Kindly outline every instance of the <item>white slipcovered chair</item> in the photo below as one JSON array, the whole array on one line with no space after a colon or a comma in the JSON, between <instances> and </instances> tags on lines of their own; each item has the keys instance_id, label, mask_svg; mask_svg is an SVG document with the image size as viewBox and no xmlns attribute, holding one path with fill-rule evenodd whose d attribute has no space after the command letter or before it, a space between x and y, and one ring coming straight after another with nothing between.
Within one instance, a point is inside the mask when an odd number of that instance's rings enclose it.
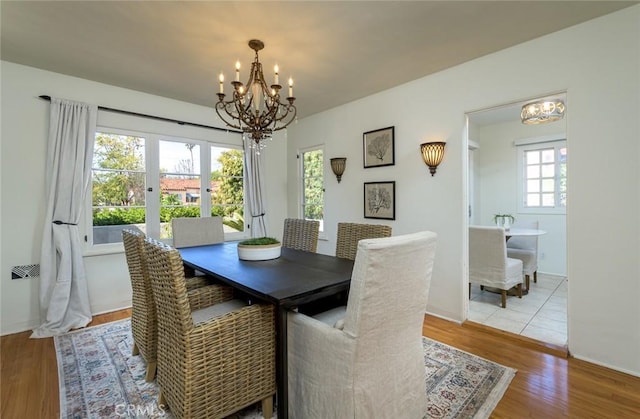
<instances>
[{"instance_id":1,"label":"white slipcovered chair","mask_svg":"<svg viewBox=\"0 0 640 419\"><path fill-rule=\"evenodd\" d=\"M221 217L181 217L181 218L172 218L173 246L177 248L197 246L224 242L224 233L222 219Z\"/></svg>"},{"instance_id":2,"label":"white slipcovered chair","mask_svg":"<svg viewBox=\"0 0 640 419\"><path fill-rule=\"evenodd\" d=\"M318 419L335 418L393 418L422 419L427 413L427 405L422 331L431 278L437 235L431 232L421 232L393 237L359 240L347 305L310 317L300 313L290 312L288 319L288 341L289 411L292 418Z\"/></svg>"},{"instance_id":3,"label":"white slipcovered chair","mask_svg":"<svg viewBox=\"0 0 640 419\"><path fill-rule=\"evenodd\" d=\"M523 261L523 272L525 276L525 289L529 291L531 275L535 283L537 283L538 240L538 236L513 236L507 242L507 257L517 259ZM513 225L512 228L532 229L536 229L540 228L537 220L535 221L522 221Z\"/></svg>"},{"instance_id":4,"label":"white slipcovered chair","mask_svg":"<svg viewBox=\"0 0 640 419\"><path fill-rule=\"evenodd\" d=\"M502 308L506 308L506 301L507 291L517 286L518 297L522 298L523 268L522 260L508 258L506 250L506 236L502 227L486 226L469 226L469 284L474 283L501 290L501 302Z\"/></svg>"}]
</instances>

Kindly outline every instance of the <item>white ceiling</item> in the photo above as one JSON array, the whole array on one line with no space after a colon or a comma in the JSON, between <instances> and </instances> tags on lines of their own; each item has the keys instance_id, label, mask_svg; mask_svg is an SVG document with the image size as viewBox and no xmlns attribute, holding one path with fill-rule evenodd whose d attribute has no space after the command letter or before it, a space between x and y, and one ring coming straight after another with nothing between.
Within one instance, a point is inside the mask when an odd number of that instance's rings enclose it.
<instances>
[{"instance_id":1,"label":"white ceiling","mask_svg":"<svg viewBox=\"0 0 640 419\"><path fill-rule=\"evenodd\" d=\"M202 105L213 107L218 89L217 76L222 70L230 81L236 59L244 64L243 82L253 55L246 43L253 38L262 40L266 47L259 55L269 81L274 64L279 64L282 84L290 76L294 77L299 117L307 116L369 95L497 51L638 3L634 1L440 1L265 2L171 1L4 1L0 3L1 27L0 59Z\"/></svg>"}]
</instances>

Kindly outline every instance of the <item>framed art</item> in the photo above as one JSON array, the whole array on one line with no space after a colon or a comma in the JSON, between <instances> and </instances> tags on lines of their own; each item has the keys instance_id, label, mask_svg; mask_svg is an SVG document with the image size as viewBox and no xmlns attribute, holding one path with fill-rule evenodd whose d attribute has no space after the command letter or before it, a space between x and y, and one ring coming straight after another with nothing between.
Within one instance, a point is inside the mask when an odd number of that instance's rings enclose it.
<instances>
[{"instance_id":1,"label":"framed art","mask_svg":"<svg viewBox=\"0 0 640 419\"><path fill-rule=\"evenodd\" d=\"M395 181L386 181L382 182L364 182L364 218L384 219L395 220Z\"/></svg>"},{"instance_id":2,"label":"framed art","mask_svg":"<svg viewBox=\"0 0 640 419\"><path fill-rule=\"evenodd\" d=\"M394 146L394 126L363 133L363 154L364 168L387 166L394 165L395 163Z\"/></svg>"}]
</instances>

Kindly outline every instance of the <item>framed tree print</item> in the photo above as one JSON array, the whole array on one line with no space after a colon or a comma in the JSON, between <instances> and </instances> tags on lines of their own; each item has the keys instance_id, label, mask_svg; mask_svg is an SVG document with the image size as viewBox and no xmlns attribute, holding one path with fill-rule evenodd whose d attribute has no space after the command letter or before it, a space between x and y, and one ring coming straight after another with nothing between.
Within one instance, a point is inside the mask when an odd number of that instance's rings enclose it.
<instances>
[{"instance_id":1,"label":"framed tree print","mask_svg":"<svg viewBox=\"0 0 640 419\"><path fill-rule=\"evenodd\" d=\"M395 163L394 146L394 126L363 133L363 154L364 168L387 166L394 165Z\"/></svg>"},{"instance_id":2,"label":"framed tree print","mask_svg":"<svg viewBox=\"0 0 640 419\"><path fill-rule=\"evenodd\" d=\"M384 219L395 220L395 181L387 181L383 182L364 182L364 218Z\"/></svg>"}]
</instances>

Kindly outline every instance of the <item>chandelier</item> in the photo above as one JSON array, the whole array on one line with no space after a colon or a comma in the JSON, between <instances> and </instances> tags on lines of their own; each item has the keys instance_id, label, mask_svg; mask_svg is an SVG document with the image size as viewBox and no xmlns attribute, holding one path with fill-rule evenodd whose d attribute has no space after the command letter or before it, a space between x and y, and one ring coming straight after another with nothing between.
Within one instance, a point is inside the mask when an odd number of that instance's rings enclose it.
<instances>
[{"instance_id":1,"label":"chandelier","mask_svg":"<svg viewBox=\"0 0 640 419\"><path fill-rule=\"evenodd\" d=\"M522 107L521 116L521 122L528 125L539 124L556 121L564 118L565 106L564 101L557 99L552 100L548 100L532 102L526 104Z\"/></svg>"},{"instance_id":2,"label":"chandelier","mask_svg":"<svg viewBox=\"0 0 640 419\"><path fill-rule=\"evenodd\" d=\"M255 51L255 57L246 86L240 80L240 62L236 62L235 80L231 82L233 89L231 99L225 102L224 84L224 76L221 72L219 79L220 84L217 103L215 109L219 117L229 126L241 130L252 139L254 147L261 148L265 146L261 141L271 137L272 133L285 128L295 119L297 111L293 104L295 100L293 96L293 80L289 78L287 103L282 103L280 93L282 87L279 83L278 65L274 69L274 83L268 86L263 74L262 65L259 61L258 52L265 47L261 40L249 40L248 46Z\"/></svg>"}]
</instances>

